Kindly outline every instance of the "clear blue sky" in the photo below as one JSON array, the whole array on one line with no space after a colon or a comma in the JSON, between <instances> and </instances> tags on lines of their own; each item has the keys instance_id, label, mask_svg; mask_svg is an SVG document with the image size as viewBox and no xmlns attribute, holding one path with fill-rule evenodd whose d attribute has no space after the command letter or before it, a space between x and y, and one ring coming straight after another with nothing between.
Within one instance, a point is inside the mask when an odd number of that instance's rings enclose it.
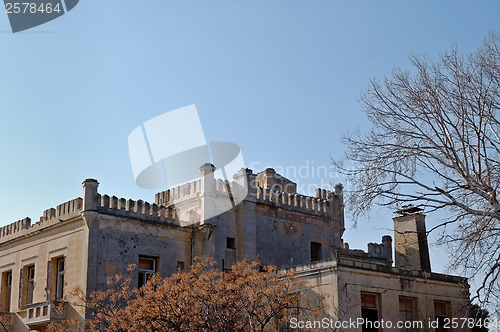
<instances>
[{"instance_id":1,"label":"clear blue sky","mask_svg":"<svg viewBox=\"0 0 500 332\"><path fill-rule=\"evenodd\" d=\"M338 141L344 131L367 128L367 123L357 99L371 77L383 78L394 66L409 67L409 53L425 53L435 57L455 44L466 53L475 50L490 29L500 30L500 1L350 1L240 0L166 1L82 0L71 12L42 26L16 34L11 33L7 15L0 13L0 148L2 159L0 165L0 226L28 216L35 222L44 210L81 195L81 181L91 177L100 180L100 192L121 197L153 201L155 191L140 189L134 183L128 155L127 137L134 128L157 115L190 104L196 104L208 141L228 141L240 144L247 165L258 171L267 167L329 166L331 156L339 156L344 148ZM356 230L347 230L345 238L352 246L365 248L368 241L380 242L381 235L390 233L392 213L379 213L369 222L362 222ZM309 174L304 177L287 175L302 185L327 183L331 180ZM441 252L433 249L433 268L441 272L446 262L436 258Z\"/></svg>"}]
</instances>

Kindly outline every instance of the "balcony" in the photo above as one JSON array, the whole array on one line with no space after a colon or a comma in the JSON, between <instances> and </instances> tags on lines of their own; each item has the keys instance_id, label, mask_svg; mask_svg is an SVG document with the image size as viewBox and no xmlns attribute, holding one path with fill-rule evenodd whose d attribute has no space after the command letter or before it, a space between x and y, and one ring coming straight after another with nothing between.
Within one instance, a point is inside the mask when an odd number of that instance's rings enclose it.
<instances>
[{"instance_id":1,"label":"balcony","mask_svg":"<svg viewBox=\"0 0 500 332\"><path fill-rule=\"evenodd\" d=\"M62 320L66 319L66 311L67 302L59 301L45 301L47 302L36 303L27 305L27 311L26 324L31 327L38 326L43 326L47 325L52 321Z\"/></svg>"}]
</instances>

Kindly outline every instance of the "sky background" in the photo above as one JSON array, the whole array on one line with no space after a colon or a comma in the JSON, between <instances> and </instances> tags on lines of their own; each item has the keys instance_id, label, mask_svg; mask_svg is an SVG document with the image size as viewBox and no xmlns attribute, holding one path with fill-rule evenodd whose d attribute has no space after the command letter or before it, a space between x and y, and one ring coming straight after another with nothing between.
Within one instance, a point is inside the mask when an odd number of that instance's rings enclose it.
<instances>
[{"instance_id":1,"label":"sky background","mask_svg":"<svg viewBox=\"0 0 500 332\"><path fill-rule=\"evenodd\" d=\"M29 216L35 223L45 210L82 195L82 180L95 177L100 183L99 193L153 202L155 191L142 189L135 185L128 154L127 138L133 129L153 117L186 105L196 104L207 141L232 141L241 147L246 165L256 172L271 167L297 171L282 174L297 182L302 193L312 194L312 188L318 186L331 190L330 183L343 182L333 171L327 178L312 171L330 166L330 157L341 157L344 148L339 140L345 131L366 130L369 124L360 107L359 96L372 76L381 79L395 67L409 68L409 54L427 54L434 59L454 45L466 53L476 50L489 30L500 31L500 1L357 1L233 0L227 1L155 0L141 1L119 0L82 0L72 11L55 20L24 32L13 34L6 14L0 14L0 226ZM347 215L345 240L354 248L366 248L366 242L380 242L383 234L391 234L393 214L389 210L372 213L371 220L362 220L355 230ZM434 271L446 271L447 258L442 249L431 247L431 257ZM438 217L429 216L428 229L440 221Z\"/></svg>"}]
</instances>

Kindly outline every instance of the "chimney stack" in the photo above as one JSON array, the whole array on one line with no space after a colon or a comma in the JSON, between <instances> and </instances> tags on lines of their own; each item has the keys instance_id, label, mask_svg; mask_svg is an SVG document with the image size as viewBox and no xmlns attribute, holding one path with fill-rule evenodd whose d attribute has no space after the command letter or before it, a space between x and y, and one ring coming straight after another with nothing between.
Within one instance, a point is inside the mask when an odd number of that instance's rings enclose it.
<instances>
[{"instance_id":1,"label":"chimney stack","mask_svg":"<svg viewBox=\"0 0 500 332\"><path fill-rule=\"evenodd\" d=\"M391 267L393 262L392 253L392 240L391 236L387 235L384 235L382 238L382 243L384 248L385 256L385 257Z\"/></svg>"},{"instance_id":2,"label":"chimney stack","mask_svg":"<svg viewBox=\"0 0 500 332\"><path fill-rule=\"evenodd\" d=\"M400 215L394 219L395 266L401 268L431 272L430 260L429 255L425 222L425 215L422 213L423 209L412 206L404 206L402 209L395 212Z\"/></svg>"}]
</instances>

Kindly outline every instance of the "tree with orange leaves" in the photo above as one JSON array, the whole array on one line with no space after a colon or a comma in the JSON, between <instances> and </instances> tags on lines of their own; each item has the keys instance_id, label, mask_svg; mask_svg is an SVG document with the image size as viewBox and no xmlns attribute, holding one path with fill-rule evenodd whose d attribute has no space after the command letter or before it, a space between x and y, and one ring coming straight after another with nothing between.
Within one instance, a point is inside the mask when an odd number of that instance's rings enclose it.
<instances>
[{"instance_id":1,"label":"tree with orange leaves","mask_svg":"<svg viewBox=\"0 0 500 332\"><path fill-rule=\"evenodd\" d=\"M108 281L109 288L104 291L95 292L85 301L89 315L86 325L91 331L135 331L139 332L166 331L276 331L286 328L287 322L293 317L316 316L317 311L305 298L306 288L304 282L296 278L294 272L279 271L274 267L259 268L259 263L243 261L235 264L229 272L223 272L216 269L212 260L203 261L196 258L189 271L177 273L167 278L155 276L139 289L131 287L132 276L116 276Z\"/></svg>"}]
</instances>

